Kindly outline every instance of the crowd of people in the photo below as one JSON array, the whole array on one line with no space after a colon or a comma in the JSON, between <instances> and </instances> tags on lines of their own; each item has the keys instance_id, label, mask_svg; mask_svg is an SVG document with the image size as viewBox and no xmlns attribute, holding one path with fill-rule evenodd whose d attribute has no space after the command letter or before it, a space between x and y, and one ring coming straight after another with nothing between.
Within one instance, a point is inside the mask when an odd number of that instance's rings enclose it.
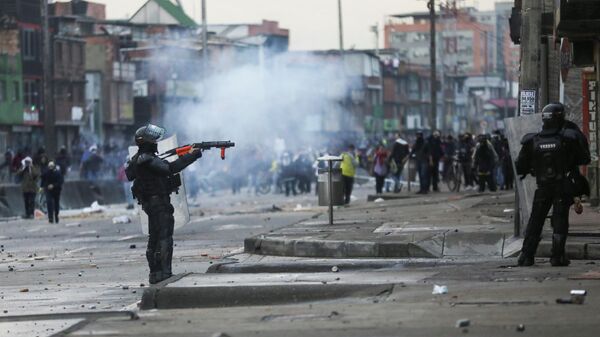
<instances>
[{"instance_id":1,"label":"crowd of people","mask_svg":"<svg viewBox=\"0 0 600 337\"><path fill-rule=\"evenodd\" d=\"M113 142L104 146L92 145L88 146L84 143L73 145L70 152L63 145L54 158L50 158L45 149L41 147L35 151L26 147L15 152L11 149L7 149L0 165L0 183L20 184L23 195L25 218L33 218L37 193L44 193L50 222L58 222L58 215L60 207L60 196L62 185L66 179L77 179L91 181L102 179L113 179L118 176L119 170L127 158L126 148L116 146Z\"/></svg>"},{"instance_id":2,"label":"crowd of people","mask_svg":"<svg viewBox=\"0 0 600 337\"><path fill-rule=\"evenodd\" d=\"M415 133L414 140L410 142L397 134L392 137L381 140L371 146L358 151L358 155L363 166L369 171L376 181L375 192L379 194L385 192L399 192L402 188L401 180L407 161L412 160L414 164L414 169L419 182L418 194L425 194L440 191L440 182L449 179L450 167L456 162L461 167L464 190L495 191L499 188L503 190L508 190L513 188L514 177L508 141L500 131L495 131L491 134L481 134L476 137L469 133L460 134L457 139L451 134L443 136L439 131L435 131L427 137L422 131Z\"/></svg>"}]
</instances>

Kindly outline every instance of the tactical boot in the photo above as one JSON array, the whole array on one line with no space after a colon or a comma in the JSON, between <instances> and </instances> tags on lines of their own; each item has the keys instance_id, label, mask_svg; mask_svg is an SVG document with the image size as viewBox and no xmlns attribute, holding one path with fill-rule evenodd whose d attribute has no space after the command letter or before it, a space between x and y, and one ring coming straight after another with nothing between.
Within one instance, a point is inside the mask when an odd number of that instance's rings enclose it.
<instances>
[{"instance_id":1,"label":"tactical boot","mask_svg":"<svg viewBox=\"0 0 600 337\"><path fill-rule=\"evenodd\" d=\"M161 280L161 272L153 272L149 273L149 283L151 284L155 284L160 282Z\"/></svg>"},{"instance_id":2,"label":"tactical boot","mask_svg":"<svg viewBox=\"0 0 600 337\"><path fill-rule=\"evenodd\" d=\"M519 256L518 261L518 266L531 266L535 264L535 260L534 256L527 255L523 253L522 252Z\"/></svg>"},{"instance_id":3,"label":"tactical boot","mask_svg":"<svg viewBox=\"0 0 600 337\"><path fill-rule=\"evenodd\" d=\"M537 238L527 237L524 240L522 250L519 256L518 261L518 266L531 266L535 264L535 255L540 239L541 238Z\"/></svg>"},{"instance_id":4,"label":"tactical boot","mask_svg":"<svg viewBox=\"0 0 600 337\"><path fill-rule=\"evenodd\" d=\"M570 264L570 260L566 257L565 250L567 235L563 234L553 234L552 241L552 253L551 257L550 262L552 266L567 266Z\"/></svg>"}]
</instances>

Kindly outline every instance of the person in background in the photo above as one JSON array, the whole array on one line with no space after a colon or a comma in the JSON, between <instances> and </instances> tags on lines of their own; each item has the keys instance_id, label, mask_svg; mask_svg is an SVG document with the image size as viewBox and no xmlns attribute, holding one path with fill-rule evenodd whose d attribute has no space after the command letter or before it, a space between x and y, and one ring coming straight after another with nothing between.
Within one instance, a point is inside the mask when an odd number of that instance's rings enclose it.
<instances>
[{"instance_id":1,"label":"person in background","mask_svg":"<svg viewBox=\"0 0 600 337\"><path fill-rule=\"evenodd\" d=\"M55 161L57 166L59 167L61 174L63 178L64 179L69 171L71 166L71 159L67 152L67 151L66 147L62 146L60 149Z\"/></svg>"},{"instance_id":2,"label":"person in background","mask_svg":"<svg viewBox=\"0 0 600 337\"><path fill-rule=\"evenodd\" d=\"M456 143L452 135L448 135L443 143L443 150L444 154L443 159L443 177L445 178L447 174L448 168L452 165L453 159L456 154L457 148Z\"/></svg>"},{"instance_id":3,"label":"person in background","mask_svg":"<svg viewBox=\"0 0 600 337\"><path fill-rule=\"evenodd\" d=\"M356 167L358 167L359 163L358 159L355 152L355 146L352 144L350 144L345 152L341 153L342 161L340 167L342 171L342 178L344 189L344 202L346 205L350 203L354 183L354 179L356 172ZM323 161L319 163L326 163Z\"/></svg>"},{"instance_id":4,"label":"person in background","mask_svg":"<svg viewBox=\"0 0 600 337\"><path fill-rule=\"evenodd\" d=\"M40 175L39 169L33 165L33 160L29 157L25 157L22 161L20 170L16 174L20 180L23 197L24 201L25 211L24 219L34 219L35 200L36 194L38 190L38 182Z\"/></svg>"},{"instance_id":5,"label":"person in background","mask_svg":"<svg viewBox=\"0 0 600 337\"><path fill-rule=\"evenodd\" d=\"M84 174L85 179L93 181L99 179L102 166L104 159L99 155L97 147L94 146L90 148L90 153L86 160L83 161L82 166L82 171Z\"/></svg>"},{"instance_id":6,"label":"person in background","mask_svg":"<svg viewBox=\"0 0 600 337\"><path fill-rule=\"evenodd\" d=\"M494 177L494 170L498 161L498 157L487 135L482 134L478 136L478 142L473 155L473 166L478 176L479 188L480 193L485 191L485 186L487 185L490 191L495 192L496 190L496 183Z\"/></svg>"},{"instance_id":7,"label":"person in background","mask_svg":"<svg viewBox=\"0 0 600 337\"><path fill-rule=\"evenodd\" d=\"M496 163L493 174L495 182L495 185L503 189L504 185L504 176L502 166L502 159L504 156L504 149L502 141L503 136L499 130L495 130L492 135L491 143L499 159Z\"/></svg>"},{"instance_id":8,"label":"person in background","mask_svg":"<svg viewBox=\"0 0 600 337\"><path fill-rule=\"evenodd\" d=\"M427 143L424 138L423 132L420 131L416 133L416 140L413 146L411 154L411 158L414 158L416 161L416 168L419 178L420 188L417 194L427 194L429 191L430 158L429 147Z\"/></svg>"},{"instance_id":9,"label":"person in background","mask_svg":"<svg viewBox=\"0 0 600 337\"><path fill-rule=\"evenodd\" d=\"M41 186L44 191L46 198L47 207L49 222L52 223L59 223L60 198L63 182L63 176L60 170L52 160L48 164L47 169L41 174Z\"/></svg>"},{"instance_id":10,"label":"person in background","mask_svg":"<svg viewBox=\"0 0 600 337\"><path fill-rule=\"evenodd\" d=\"M388 158L389 154L382 144L379 144L375 151L373 165L373 174L375 178L376 182L376 194L379 194L383 193L383 188L385 181L385 179L389 171L388 164Z\"/></svg>"},{"instance_id":11,"label":"person in background","mask_svg":"<svg viewBox=\"0 0 600 337\"><path fill-rule=\"evenodd\" d=\"M21 178L22 177L15 173L17 173L21 170L22 166L22 163L23 159L27 156L25 156L23 151L18 151L16 155L13 158L11 166L11 171L15 174L14 178L14 182L18 184L21 182Z\"/></svg>"},{"instance_id":12,"label":"person in background","mask_svg":"<svg viewBox=\"0 0 600 337\"><path fill-rule=\"evenodd\" d=\"M442 144L441 136L439 131L435 130L428 140L428 144L430 156L429 167L430 165L430 181L433 192L439 192L439 185L438 187L439 179L439 165L440 161L444 155Z\"/></svg>"},{"instance_id":13,"label":"person in background","mask_svg":"<svg viewBox=\"0 0 600 337\"><path fill-rule=\"evenodd\" d=\"M290 193L297 196L296 183L296 178L295 167L291 156L289 152L284 152L282 156L281 163L281 177L285 190L285 195L289 197Z\"/></svg>"},{"instance_id":14,"label":"person in background","mask_svg":"<svg viewBox=\"0 0 600 337\"><path fill-rule=\"evenodd\" d=\"M458 159L461 165L464 174L465 186L465 190L473 190L474 186L474 182L472 168L472 156L473 146L471 140L471 135L467 133L461 136L458 146Z\"/></svg>"},{"instance_id":15,"label":"person in background","mask_svg":"<svg viewBox=\"0 0 600 337\"><path fill-rule=\"evenodd\" d=\"M392 177L394 181L394 193L399 193L402 188L400 181L403 169L410 152L409 146L407 141L401 138L399 133L393 145L392 150L390 157L390 164L392 160L394 163L396 168L395 172L391 171ZM390 165L390 167L393 167L394 165Z\"/></svg>"}]
</instances>

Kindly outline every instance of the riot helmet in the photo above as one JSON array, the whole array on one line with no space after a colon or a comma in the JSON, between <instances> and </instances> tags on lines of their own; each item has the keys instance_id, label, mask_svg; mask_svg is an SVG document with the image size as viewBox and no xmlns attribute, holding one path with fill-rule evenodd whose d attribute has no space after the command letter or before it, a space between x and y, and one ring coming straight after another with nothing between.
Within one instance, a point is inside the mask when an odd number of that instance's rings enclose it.
<instances>
[{"instance_id":1,"label":"riot helmet","mask_svg":"<svg viewBox=\"0 0 600 337\"><path fill-rule=\"evenodd\" d=\"M560 128L564 124L565 118L565 109L563 104L559 102L554 102L547 105L543 108L542 113L543 129L553 129Z\"/></svg>"},{"instance_id":2,"label":"riot helmet","mask_svg":"<svg viewBox=\"0 0 600 337\"><path fill-rule=\"evenodd\" d=\"M135 141L137 145L148 144L157 144L158 141L161 140L165 133L165 129L161 127L152 124L148 124L138 129L135 133Z\"/></svg>"}]
</instances>

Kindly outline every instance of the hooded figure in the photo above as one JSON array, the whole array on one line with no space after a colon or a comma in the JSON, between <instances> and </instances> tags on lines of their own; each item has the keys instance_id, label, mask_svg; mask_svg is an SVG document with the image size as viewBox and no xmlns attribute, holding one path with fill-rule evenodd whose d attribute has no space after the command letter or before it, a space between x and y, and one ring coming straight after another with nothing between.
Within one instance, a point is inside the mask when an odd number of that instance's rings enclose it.
<instances>
[{"instance_id":1,"label":"hooded figure","mask_svg":"<svg viewBox=\"0 0 600 337\"><path fill-rule=\"evenodd\" d=\"M21 162L21 167L17 174L21 182L21 186L23 195L25 212L25 219L33 219L34 215L35 204L35 200L36 194L38 190L38 181L40 177L40 172L38 168L33 165L33 160L29 157L25 157Z\"/></svg>"},{"instance_id":2,"label":"hooded figure","mask_svg":"<svg viewBox=\"0 0 600 337\"><path fill-rule=\"evenodd\" d=\"M63 176L59 167L52 161L50 161L47 166L47 170L45 170L41 177L41 186L45 192L49 223L59 223L60 198L63 182Z\"/></svg>"}]
</instances>

